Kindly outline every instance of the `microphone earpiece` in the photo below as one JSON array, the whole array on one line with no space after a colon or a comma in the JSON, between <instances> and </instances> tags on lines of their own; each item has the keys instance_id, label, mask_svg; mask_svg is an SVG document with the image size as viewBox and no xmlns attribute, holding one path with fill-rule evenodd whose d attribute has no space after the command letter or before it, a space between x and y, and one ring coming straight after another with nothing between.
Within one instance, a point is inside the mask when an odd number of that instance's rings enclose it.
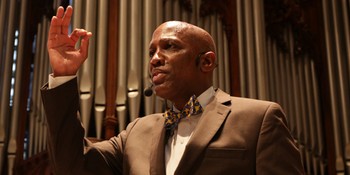
<instances>
[{"instance_id":1,"label":"microphone earpiece","mask_svg":"<svg viewBox=\"0 0 350 175\"><path fill-rule=\"evenodd\" d=\"M153 88L152 90L153 85L153 83L151 86L144 89L144 95L148 97L152 96L153 92Z\"/></svg>"}]
</instances>

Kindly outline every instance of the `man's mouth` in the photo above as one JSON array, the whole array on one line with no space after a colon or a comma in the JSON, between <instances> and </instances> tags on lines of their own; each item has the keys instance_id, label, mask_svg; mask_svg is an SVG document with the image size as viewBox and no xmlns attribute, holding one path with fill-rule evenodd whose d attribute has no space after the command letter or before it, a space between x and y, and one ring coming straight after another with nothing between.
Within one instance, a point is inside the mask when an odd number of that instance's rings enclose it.
<instances>
[{"instance_id":1,"label":"man's mouth","mask_svg":"<svg viewBox=\"0 0 350 175\"><path fill-rule=\"evenodd\" d=\"M152 81L155 85L159 84L163 82L165 78L165 74L166 75L164 71L158 70L154 70L152 73Z\"/></svg>"}]
</instances>

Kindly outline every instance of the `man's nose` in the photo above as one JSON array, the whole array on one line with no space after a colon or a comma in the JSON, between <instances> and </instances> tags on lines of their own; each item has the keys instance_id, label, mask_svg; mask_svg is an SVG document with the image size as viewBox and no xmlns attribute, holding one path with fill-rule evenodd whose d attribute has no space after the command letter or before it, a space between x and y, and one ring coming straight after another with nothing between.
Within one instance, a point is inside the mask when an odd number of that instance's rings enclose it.
<instances>
[{"instance_id":1,"label":"man's nose","mask_svg":"<svg viewBox=\"0 0 350 175\"><path fill-rule=\"evenodd\" d=\"M152 68L162 66L164 63L164 59L162 59L162 58L158 52L154 54L151 59L150 62L151 67L154 67Z\"/></svg>"}]
</instances>

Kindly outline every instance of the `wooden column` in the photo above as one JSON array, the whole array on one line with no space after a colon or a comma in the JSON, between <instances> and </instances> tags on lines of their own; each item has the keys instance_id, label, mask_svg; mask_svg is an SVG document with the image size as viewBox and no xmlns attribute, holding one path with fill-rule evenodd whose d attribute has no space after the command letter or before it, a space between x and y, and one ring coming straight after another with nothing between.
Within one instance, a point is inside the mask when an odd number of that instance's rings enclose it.
<instances>
[{"instance_id":1,"label":"wooden column","mask_svg":"<svg viewBox=\"0 0 350 175\"><path fill-rule=\"evenodd\" d=\"M223 18L224 30L225 28L227 38L229 51L229 64L231 65L230 74L231 91L231 95L237 96L241 96L240 79L239 55L238 39L237 24L237 13L237 0L226 0L223 5L221 9L223 9Z\"/></svg>"},{"instance_id":2,"label":"wooden column","mask_svg":"<svg viewBox=\"0 0 350 175\"><path fill-rule=\"evenodd\" d=\"M16 2L14 1L10 1L9 10L9 11L6 40L5 51L4 77L3 82L3 83L0 108L0 118L6 119L7 117L11 122L10 106L10 94L11 84L13 57L13 53L14 47L13 47L15 35L16 15ZM14 162L15 155L14 155L12 150L8 150L6 151L12 153L7 155L8 161L9 173L11 173ZM16 146L15 140L11 139L11 143L6 143L6 141L10 139L6 139L6 136L8 136L8 133L6 133L6 129L10 126L5 126L5 145L7 144L10 146ZM2 165L0 165L0 169L2 169Z\"/></svg>"},{"instance_id":3,"label":"wooden column","mask_svg":"<svg viewBox=\"0 0 350 175\"><path fill-rule=\"evenodd\" d=\"M0 11L0 57L0 64L4 64L5 62L4 53L2 48L3 48L4 41L3 38L7 35L4 35L4 33L6 25L5 21L7 14L6 16L6 11L7 7L6 0L2 0L1 2ZM3 161L5 156L4 152L5 148L5 137L6 133L5 130L6 122L5 115L0 114L0 173L2 173L3 169ZM2 76L0 76L0 91L2 92L3 88L3 80L6 78ZM4 75L5 67L0 66L0 74L3 75ZM0 106L1 104L3 99L2 98L2 93L1 93L0 94ZM1 105L0 107L0 111L2 109Z\"/></svg>"},{"instance_id":4,"label":"wooden column","mask_svg":"<svg viewBox=\"0 0 350 175\"><path fill-rule=\"evenodd\" d=\"M26 20L27 14L27 0L21 1L19 23L19 35L18 40L19 38L17 53L18 53L16 63L16 70L15 83L12 115L12 119L10 135L10 144L8 150L8 154L14 154L16 158L16 162L23 160L23 139L17 139L24 134L19 133L20 129L21 124L19 122L21 118L26 118L26 116L20 117L22 111L21 106L23 103L23 101L27 101L24 94L22 94L23 85L24 81L23 80L27 72L24 72L24 67L25 57L24 50L26 38L26 24L27 18Z\"/></svg>"},{"instance_id":5,"label":"wooden column","mask_svg":"<svg viewBox=\"0 0 350 175\"><path fill-rule=\"evenodd\" d=\"M107 73L106 96L106 108L105 131L105 139L109 139L115 135L115 129L117 124L116 111L115 113L116 105L115 101L116 95L116 90L118 78L117 80L116 76L118 69L117 63L118 47L118 39L119 27L118 29L119 23L119 0L109 0L108 22L109 26L108 27L108 47Z\"/></svg>"}]
</instances>

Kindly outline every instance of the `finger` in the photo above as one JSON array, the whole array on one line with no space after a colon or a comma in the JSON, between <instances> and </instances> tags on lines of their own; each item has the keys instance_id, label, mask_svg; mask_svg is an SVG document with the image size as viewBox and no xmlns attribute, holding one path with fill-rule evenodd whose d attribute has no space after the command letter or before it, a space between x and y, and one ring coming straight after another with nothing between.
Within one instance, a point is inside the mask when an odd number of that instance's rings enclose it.
<instances>
[{"instance_id":1,"label":"finger","mask_svg":"<svg viewBox=\"0 0 350 175\"><path fill-rule=\"evenodd\" d=\"M80 51L81 55L83 58L87 58L88 54L89 39L92 35L92 33L91 32L87 32L87 34L83 36L83 37L81 41Z\"/></svg>"},{"instance_id":2,"label":"finger","mask_svg":"<svg viewBox=\"0 0 350 175\"><path fill-rule=\"evenodd\" d=\"M62 18L64 13L64 9L61 5L60 7L58 7L56 14L56 15L58 18Z\"/></svg>"},{"instance_id":3,"label":"finger","mask_svg":"<svg viewBox=\"0 0 350 175\"><path fill-rule=\"evenodd\" d=\"M57 28L59 27L58 23L57 18L56 16L53 16L51 20L51 22L49 32L49 39L51 34L51 36L58 34L57 33Z\"/></svg>"},{"instance_id":4,"label":"finger","mask_svg":"<svg viewBox=\"0 0 350 175\"><path fill-rule=\"evenodd\" d=\"M56 19L56 22L54 28L55 26L55 30L57 34L61 34L61 32L62 18L64 13L64 9L61 5L57 10L56 17L55 15Z\"/></svg>"},{"instance_id":5,"label":"finger","mask_svg":"<svg viewBox=\"0 0 350 175\"><path fill-rule=\"evenodd\" d=\"M61 35L57 32L60 32L61 25L60 27L58 20L56 16L53 16L51 20L48 37L48 41L47 45L49 48L53 46L51 45L56 42L53 40L56 40L58 35Z\"/></svg>"},{"instance_id":6,"label":"finger","mask_svg":"<svg viewBox=\"0 0 350 175\"><path fill-rule=\"evenodd\" d=\"M77 42L79 38L87 34L88 32L86 30L82 29L73 29L75 30L71 33L70 38L72 40L75 42Z\"/></svg>"},{"instance_id":7,"label":"finger","mask_svg":"<svg viewBox=\"0 0 350 175\"><path fill-rule=\"evenodd\" d=\"M68 34L68 30L71 19L72 14L73 12L73 8L70 6L68 6L64 15L62 19L62 29L61 27L62 34L68 35L66 34Z\"/></svg>"},{"instance_id":8,"label":"finger","mask_svg":"<svg viewBox=\"0 0 350 175\"><path fill-rule=\"evenodd\" d=\"M63 11L63 7L60 6L57 10L56 15L57 16L53 16L51 20L49 32L49 39L53 39L56 34L59 34L59 27L60 29L59 23L58 16L62 16Z\"/></svg>"}]
</instances>

